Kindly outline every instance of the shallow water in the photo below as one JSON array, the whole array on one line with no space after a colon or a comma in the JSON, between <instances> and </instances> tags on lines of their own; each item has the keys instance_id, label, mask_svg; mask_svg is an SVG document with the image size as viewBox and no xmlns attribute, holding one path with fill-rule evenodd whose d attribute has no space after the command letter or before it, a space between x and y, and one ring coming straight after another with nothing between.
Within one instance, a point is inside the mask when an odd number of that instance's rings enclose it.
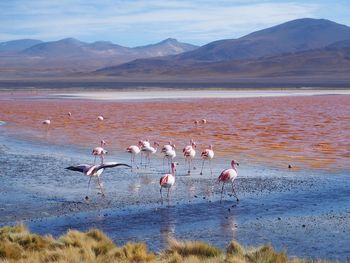
<instances>
[{"instance_id":1,"label":"shallow water","mask_svg":"<svg viewBox=\"0 0 350 263\"><path fill-rule=\"evenodd\" d=\"M254 98L208 99L133 101L100 101L48 99L41 96L35 99L17 99L7 97L0 102L0 118L8 123L3 131L23 138L28 138L52 144L73 144L87 147L98 143L100 139L107 140L108 148L120 151L142 139L158 140L161 144L171 140L176 143L179 149L186 145L191 137L197 142L199 151L213 143L216 156L232 156L239 159L262 164L266 163L271 166L284 167L291 163L294 167L313 169L340 170L349 168L350 158L350 138L348 134L350 127L350 96L342 95L327 95L323 96L313 96ZM195 126L193 120L208 119L208 124ZM49 128L42 126L42 121L49 118L52 122ZM104 115L105 121L97 121L97 115ZM67 116L68 111L72 113L72 117Z\"/></svg>"},{"instance_id":2,"label":"shallow water","mask_svg":"<svg viewBox=\"0 0 350 263\"><path fill-rule=\"evenodd\" d=\"M253 166L243 162L240 166L236 189L241 200L238 204L230 194L229 186L224 197L224 202L220 204L220 186L214 181L220 171L226 167L229 160L216 159L213 164L215 176L211 176L207 169L202 177L197 169L191 176L185 176L186 171L183 158L179 158L178 175L175 187L172 191L170 205L160 203L158 180L163 172L159 155L152 161L153 168L129 170L125 169L106 170L102 177L106 190L106 198L100 196L94 186L90 192L91 203L84 202L88 179L78 173L65 170L66 166L82 162L91 162L92 158L87 148L70 146L57 146L20 140L5 136L0 136L0 162L8 169L0 171L0 177L5 181L0 194L0 224L7 224L23 220L33 232L50 233L57 236L72 228L84 230L94 227L102 229L118 244L123 244L128 241L145 241L152 250L161 250L166 244L167 238L176 237L180 239L203 240L224 248L232 238L247 245L259 245L263 243L271 243L278 249L287 249L290 255L317 258L329 258L348 259L350 255L348 248L348 241L350 210L348 183L350 176L346 171L328 173L321 171L286 170L265 166ZM109 161L115 160L127 162L129 157L123 152L112 151L111 155L107 157ZM337 247L328 245L337 242Z\"/></svg>"},{"instance_id":3,"label":"shallow water","mask_svg":"<svg viewBox=\"0 0 350 263\"><path fill-rule=\"evenodd\" d=\"M349 96L331 96L272 98L183 100L175 101L166 100L142 102L50 100L46 98L29 99L24 97L20 101L10 96L0 102L0 119L8 122L0 128L0 176L3 182L0 193L0 225L23 221L35 232L59 235L71 228L83 230L93 227L103 229L118 245L130 241L145 241L152 250L161 250L166 244L167 238L173 236L182 239L204 240L223 248L234 238L248 246L270 243L278 249L287 249L291 256L334 259L350 259L348 235L350 231L349 168L349 138L346 134L349 127ZM106 193L105 199L100 195L94 184L89 193L90 203L85 202L88 178L63 168L73 164L92 162L91 149L102 138L107 140L109 153L106 157L107 161L129 162L129 155L122 150L130 144L146 137L164 142L170 139L177 143L179 164L176 184L172 190L170 203L161 206L159 192L159 177L165 173L160 155L154 156L151 168L119 169L106 170L102 177ZM214 144L216 156L213 162L213 176L206 165L203 176L199 175L200 159L195 160L196 169L191 176L187 176L187 167L181 155L181 149L191 137L197 140L200 150L210 143ZM236 189L241 201L237 203L231 195L227 185L224 202L220 204L220 185L215 181L221 171L228 167L232 156L240 161ZM204 118L208 119L208 125L195 127L192 120ZM40 122L49 116L53 123L48 130ZM96 117L102 113L106 118L104 122L97 122ZM72 118L67 117L68 110L74 114ZM287 164L293 164L293 169L287 169Z\"/></svg>"}]
</instances>

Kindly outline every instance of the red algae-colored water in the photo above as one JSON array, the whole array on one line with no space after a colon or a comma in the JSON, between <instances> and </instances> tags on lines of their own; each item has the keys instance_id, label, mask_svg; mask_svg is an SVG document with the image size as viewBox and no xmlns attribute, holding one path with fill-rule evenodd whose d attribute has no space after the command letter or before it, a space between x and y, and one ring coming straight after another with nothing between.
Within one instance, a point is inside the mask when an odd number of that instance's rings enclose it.
<instances>
[{"instance_id":1,"label":"red algae-colored water","mask_svg":"<svg viewBox=\"0 0 350 263\"><path fill-rule=\"evenodd\" d=\"M179 152L192 137L197 143L199 151L213 143L216 155L248 160L253 162L285 167L290 163L293 167L335 170L350 168L350 96L338 95L283 97L213 99L160 100L110 101L47 99L17 99L8 94L6 98L0 101L0 119L8 124L1 128L13 135L55 144L71 144L92 147L98 144L101 139L107 140L109 149L122 150L141 139L156 140L162 144L170 140L176 143ZM207 124L199 124L196 128L194 120L207 119ZM51 119L50 127L44 126L41 121ZM97 121L98 114L104 116L104 121ZM66 114L72 112L71 118Z\"/></svg>"}]
</instances>

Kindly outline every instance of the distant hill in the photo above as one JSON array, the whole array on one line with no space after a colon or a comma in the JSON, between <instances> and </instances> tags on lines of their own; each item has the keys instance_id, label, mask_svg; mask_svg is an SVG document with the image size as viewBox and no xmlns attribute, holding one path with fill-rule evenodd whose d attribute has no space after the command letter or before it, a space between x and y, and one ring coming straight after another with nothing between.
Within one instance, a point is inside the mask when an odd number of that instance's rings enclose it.
<instances>
[{"instance_id":1,"label":"distant hill","mask_svg":"<svg viewBox=\"0 0 350 263\"><path fill-rule=\"evenodd\" d=\"M210 76L217 77L227 76L232 77L263 77L286 76L302 76L322 74L350 74L348 50L350 46L350 28L324 19L298 19L273 27L255 32L238 39L216 41L203 46L193 51L186 52L179 55L147 59L140 59L120 65L100 69L95 74L113 76L140 76L152 78L168 76L187 77L206 77Z\"/></svg>"},{"instance_id":2,"label":"distant hill","mask_svg":"<svg viewBox=\"0 0 350 263\"><path fill-rule=\"evenodd\" d=\"M350 39L350 27L327 20L323 19L314 19L306 18L291 21L269 28L252 33L238 39L231 39L212 42L193 51L179 55L176 59L184 60L216 61L238 59L254 58L291 52L295 52L325 47L330 44L341 40Z\"/></svg>"},{"instance_id":3,"label":"distant hill","mask_svg":"<svg viewBox=\"0 0 350 263\"><path fill-rule=\"evenodd\" d=\"M176 77L180 78L207 77L219 78L224 77L238 78L295 77L332 77L341 76L350 78L350 39L337 42L323 48L309 50L291 53L286 53L274 56L240 60L237 59L211 62L205 61L194 61L186 62L165 58L143 59L137 60L118 66L102 69L96 72L98 74L103 74L111 76L123 76L143 78L154 78L168 76Z\"/></svg>"},{"instance_id":4,"label":"distant hill","mask_svg":"<svg viewBox=\"0 0 350 263\"><path fill-rule=\"evenodd\" d=\"M68 38L49 42L20 40L1 43L4 47L11 45L11 52L6 52L0 53L0 73L19 75L54 75L56 74L62 76L75 73L95 70L99 68L112 65L116 65L140 58L147 58L177 54L198 48L197 46L180 42L175 39L167 39L158 43L150 45L131 48L122 46L106 41L100 41L92 43L83 42L73 38ZM17 48L14 47L17 43Z\"/></svg>"},{"instance_id":5,"label":"distant hill","mask_svg":"<svg viewBox=\"0 0 350 263\"><path fill-rule=\"evenodd\" d=\"M33 46L42 42L43 41L31 39L22 39L20 40L15 40L11 41L3 42L0 43L0 52L19 52L27 48L29 48Z\"/></svg>"}]
</instances>

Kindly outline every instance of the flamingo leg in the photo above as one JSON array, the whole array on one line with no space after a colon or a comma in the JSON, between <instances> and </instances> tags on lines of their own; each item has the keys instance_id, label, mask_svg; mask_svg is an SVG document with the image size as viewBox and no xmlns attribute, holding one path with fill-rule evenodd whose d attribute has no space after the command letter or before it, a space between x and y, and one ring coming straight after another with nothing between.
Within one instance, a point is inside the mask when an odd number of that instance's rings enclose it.
<instances>
[{"instance_id":1,"label":"flamingo leg","mask_svg":"<svg viewBox=\"0 0 350 263\"><path fill-rule=\"evenodd\" d=\"M190 174L191 170L191 159L186 160L188 161L189 166L188 170L188 174Z\"/></svg>"},{"instance_id":2,"label":"flamingo leg","mask_svg":"<svg viewBox=\"0 0 350 263\"><path fill-rule=\"evenodd\" d=\"M232 181L232 194L236 197L237 201L239 201L238 197L234 189L234 184Z\"/></svg>"},{"instance_id":3,"label":"flamingo leg","mask_svg":"<svg viewBox=\"0 0 350 263\"><path fill-rule=\"evenodd\" d=\"M103 198L105 195L103 189L103 188L100 181L99 176L97 176L98 184L99 185Z\"/></svg>"},{"instance_id":4,"label":"flamingo leg","mask_svg":"<svg viewBox=\"0 0 350 263\"><path fill-rule=\"evenodd\" d=\"M203 159L202 166L200 174L200 175L204 174L202 172L203 170L205 159Z\"/></svg>"},{"instance_id":5,"label":"flamingo leg","mask_svg":"<svg viewBox=\"0 0 350 263\"><path fill-rule=\"evenodd\" d=\"M164 168L165 164L165 160L166 156L164 156L163 159L163 170L165 170L165 166Z\"/></svg>"},{"instance_id":6,"label":"flamingo leg","mask_svg":"<svg viewBox=\"0 0 350 263\"><path fill-rule=\"evenodd\" d=\"M96 158L97 156L95 154L94 160L94 164L96 164Z\"/></svg>"},{"instance_id":7,"label":"flamingo leg","mask_svg":"<svg viewBox=\"0 0 350 263\"><path fill-rule=\"evenodd\" d=\"M222 201L223 195L225 182L223 182L221 193L221 195L220 204Z\"/></svg>"},{"instance_id":8,"label":"flamingo leg","mask_svg":"<svg viewBox=\"0 0 350 263\"><path fill-rule=\"evenodd\" d=\"M170 187L168 189L167 196L168 202L168 206L170 203Z\"/></svg>"},{"instance_id":9,"label":"flamingo leg","mask_svg":"<svg viewBox=\"0 0 350 263\"><path fill-rule=\"evenodd\" d=\"M209 164L211 173L212 176L212 171L211 160L209 160Z\"/></svg>"},{"instance_id":10,"label":"flamingo leg","mask_svg":"<svg viewBox=\"0 0 350 263\"><path fill-rule=\"evenodd\" d=\"M101 160L101 164L105 163L104 162L104 155L102 153L100 156Z\"/></svg>"},{"instance_id":11,"label":"flamingo leg","mask_svg":"<svg viewBox=\"0 0 350 263\"><path fill-rule=\"evenodd\" d=\"M163 202L162 189L162 185L160 188L161 202L163 206Z\"/></svg>"},{"instance_id":12,"label":"flamingo leg","mask_svg":"<svg viewBox=\"0 0 350 263\"><path fill-rule=\"evenodd\" d=\"M88 183L87 194L85 198L85 200L88 200L89 199L88 195L90 186L90 182L91 182L92 177L91 175Z\"/></svg>"}]
</instances>

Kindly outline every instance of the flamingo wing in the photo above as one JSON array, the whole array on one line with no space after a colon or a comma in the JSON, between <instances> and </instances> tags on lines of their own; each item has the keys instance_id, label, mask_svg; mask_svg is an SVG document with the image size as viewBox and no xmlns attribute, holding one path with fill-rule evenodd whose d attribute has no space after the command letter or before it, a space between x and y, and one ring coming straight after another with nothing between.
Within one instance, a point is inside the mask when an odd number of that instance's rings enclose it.
<instances>
[{"instance_id":1,"label":"flamingo wing","mask_svg":"<svg viewBox=\"0 0 350 263\"><path fill-rule=\"evenodd\" d=\"M131 166L127 164L115 162L107 162L109 163L104 163L100 165L96 168L96 172L101 169L107 168L111 168L121 166L125 166L131 168Z\"/></svg>"},{"instance_id":2,"label":"flamingo wing","mask_svg":"<svg viewBox=\"0 0 350 263\"><path fill-rule=\"evenodd\" d=\"M220 182L228 181L230 177L230 174L229 169L227 169L223 171L220 175L218 179Z\"/></svg>"},{"instance_id":3,"label":"flamingo wing","mask_svg":"<svg viewBox=\"0 0 350 263\"><path fill-rule=\"evenodd\" d=\"M66 167L65 169L71 170L74 171L82 172L83 173L88 170L91 166L86 164L78 164L80 165Z\"/></svg>"},{"instance_id":4,"label":"flamingo wing","mask_svg":"<svg viewBox=\"0 0 350 263\"><path fill-rule=\"evenodd\" d=\"M165 175L161 177L160 180L160 184L162 187L165 183L166 185L169 179L169 175Z\"/></svg>"}]
</instances>

